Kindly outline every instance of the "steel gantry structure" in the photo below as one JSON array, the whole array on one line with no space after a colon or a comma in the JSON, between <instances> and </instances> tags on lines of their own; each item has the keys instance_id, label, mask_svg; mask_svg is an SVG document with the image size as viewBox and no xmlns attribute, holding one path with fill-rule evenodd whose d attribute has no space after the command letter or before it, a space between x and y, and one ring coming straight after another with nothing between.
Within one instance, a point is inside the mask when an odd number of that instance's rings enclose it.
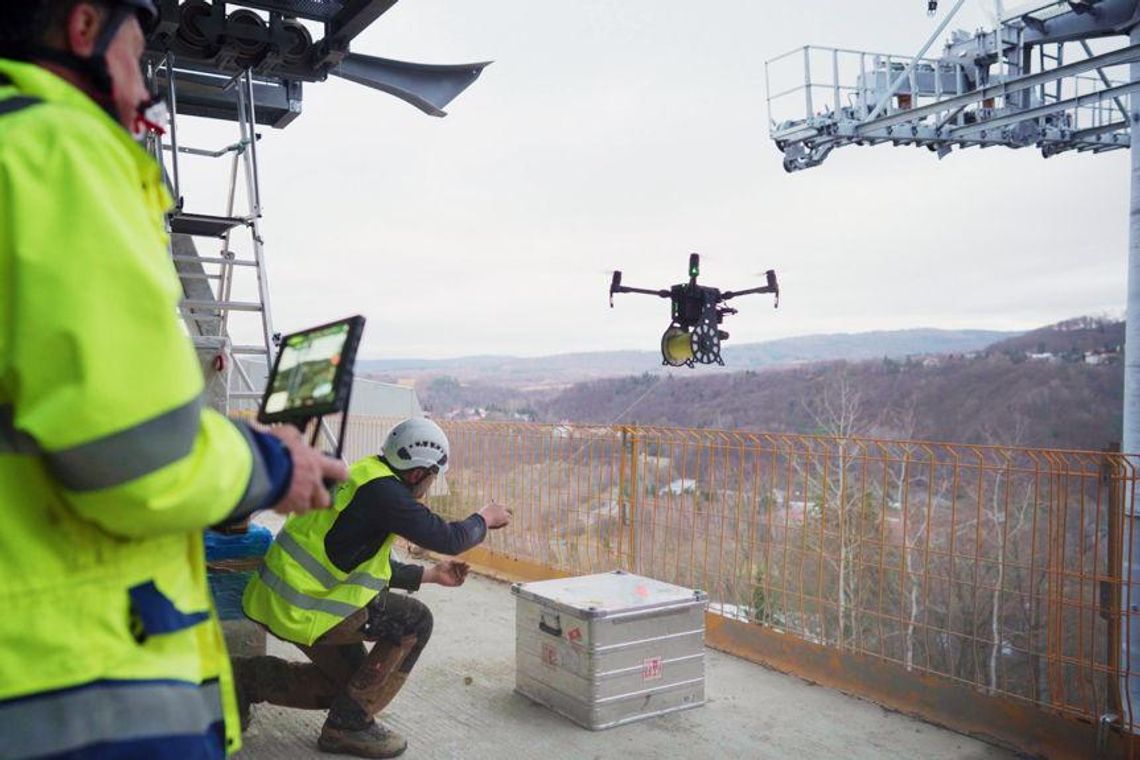
<instances>
[{"instance_id":1,"label":"steel gantry structure","mask_svg":"<svg viewBox=\"0 0 1140 760\"><path fill-rule=\"evenodd\" d=\"M1129 117L1123 98L1138 87L1121 68L1139 58L1136 40L1106 52L1094 52L1089 40L1127 36L1137 22L1137 0L1097 0L1050 2L1001 20L996 29L973 33L953 32L940 57L925 57L966 0L959 0L914 57L839 48L803 47L767 62L770 135L784 155L784 168L790 172L817 166L838 146L883 144L923 146L945 157L954 149L978 146L1039 147L1046 157L1070 150L1100 152L1129 147Z\"/></svg>"},{"instance_id":2,"label":"steel gantry structure","mask_svg":"<svg viewBox=\"0 0 1140 760\"><path fill-rule=\"evenodd\" d=\"M834 149L849 145L909 145L928 149L942 158L959 148L1001 146L1012 148L1037 147L1045 158L1069 151L1096 153L1131 148L1131 188L1122 447L1134 462L1140 460L1140 143L1131 141L1131 125L1140 121L1140 5L1139 0L1064 0L1033 3L1006 15L998 5L994 28L971 33L954 31L938 56L927 55L966 1L957 0L915 56L836 48L804 47L769 61L766 67L771 138L782 153L784 167L789 173L820 165ZM1112 702L1120 714L1105 713L1101 724L1116 722L1132 735L1140 734L1140 598L1134 600L1129 590L1140 587L1140 514L1131 508L1125 516L1121 568L1106 568L1111 577L1119 571L1118 627L1112 626L1108 649L1118 653L1119 679ZM937 0L928 0L929 10L937 10Z\"/></svg>"}]
</instances>

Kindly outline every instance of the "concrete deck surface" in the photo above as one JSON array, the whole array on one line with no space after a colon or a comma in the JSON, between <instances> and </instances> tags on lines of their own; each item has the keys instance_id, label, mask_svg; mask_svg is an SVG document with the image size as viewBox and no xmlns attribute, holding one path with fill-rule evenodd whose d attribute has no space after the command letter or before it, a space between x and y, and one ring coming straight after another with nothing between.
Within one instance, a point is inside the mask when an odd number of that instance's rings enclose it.
<instances>
[{"instance_id":1,"label":"concrete deck surface","mask_svg":"<svg viewBox=\"0 0 1140 760\"><path fill-rule=\"evenodd\" d=\"M405 688L380 719L409 739L406 759L446 758L512 760L548 759L713 758L791 758L795 760L869 758L941 759L960 758L1014 758L1014 754L970 738L706 648L706 704L700 707L598 732L588 731L514 692L514 599L507 584L472 575L463 587L450 589L429 584L418 596L433 609L435 620L434 634ZM315 742L325 713L258 705L239 760L336 757L318 752ZM302 661L298 649L270 638L269 653Z\"/></svg>"}]
</instances>

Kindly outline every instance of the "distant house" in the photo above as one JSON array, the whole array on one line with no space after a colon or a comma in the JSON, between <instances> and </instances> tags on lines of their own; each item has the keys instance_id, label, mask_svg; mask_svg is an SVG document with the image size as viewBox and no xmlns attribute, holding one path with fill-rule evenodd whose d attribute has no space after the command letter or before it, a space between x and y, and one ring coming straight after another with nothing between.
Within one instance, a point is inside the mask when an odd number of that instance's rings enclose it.
<instances>
[{"instance_id":1,"label":"distant house","mask_svg":"<svg viewBox=\"0 0 1140 760\"><path fill-rule=\"evenodd\" d=\"M1084 363L1092 365L1101 365L1114 363L1119 357L1119 353L1115 350L1098 349L1096 350L1085 352L1083 359Z\"/></svg>"},{"instance_id":2,"label":"distant house","mask_svg":"<svg viewBox=\"0 0 1140 760\"><path fill-rule=\"evenodd\" d=\"M698 484L696 480L683 478L677 478L659 491L660 495L679 495L687 493L696 493Z\"/></svg>"}]
</instances>

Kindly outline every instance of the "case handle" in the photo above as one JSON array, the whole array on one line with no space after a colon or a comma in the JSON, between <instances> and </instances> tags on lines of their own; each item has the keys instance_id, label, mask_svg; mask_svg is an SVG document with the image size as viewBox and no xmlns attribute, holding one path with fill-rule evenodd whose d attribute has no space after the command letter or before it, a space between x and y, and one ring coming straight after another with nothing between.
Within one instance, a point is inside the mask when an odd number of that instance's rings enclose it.
<instances>
[{"instance_id":1,"label":"case handle","mask_svg":"<svg viewBox=\"0 0 1140 760\"><path fill-rule=\"evenodd\" d=\"M561 638L562 634L562 628L560 622L560 614L553 614L554 624L552 625L547 622L547 613L543 611L540 615L539 629L543 632L553 636Z\"/></svg>"}]
</instances>

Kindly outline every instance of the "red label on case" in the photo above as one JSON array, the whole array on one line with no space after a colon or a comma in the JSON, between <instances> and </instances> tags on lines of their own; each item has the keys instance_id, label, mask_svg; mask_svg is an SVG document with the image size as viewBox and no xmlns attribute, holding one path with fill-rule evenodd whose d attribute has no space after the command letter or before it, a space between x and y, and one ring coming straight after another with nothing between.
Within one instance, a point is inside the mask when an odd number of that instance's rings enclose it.
<instances>
[{"instance_id":1,"label":"red label on case","mask_svg":"<svg viewBox=\"0 0 1140 760\"><path fill-rule=\"evenodd\" d=\"M663 659L659 657L644 659L642 673L643 680L650 680L661 679L663 672Z\"/></svg>"}]
</instances>

